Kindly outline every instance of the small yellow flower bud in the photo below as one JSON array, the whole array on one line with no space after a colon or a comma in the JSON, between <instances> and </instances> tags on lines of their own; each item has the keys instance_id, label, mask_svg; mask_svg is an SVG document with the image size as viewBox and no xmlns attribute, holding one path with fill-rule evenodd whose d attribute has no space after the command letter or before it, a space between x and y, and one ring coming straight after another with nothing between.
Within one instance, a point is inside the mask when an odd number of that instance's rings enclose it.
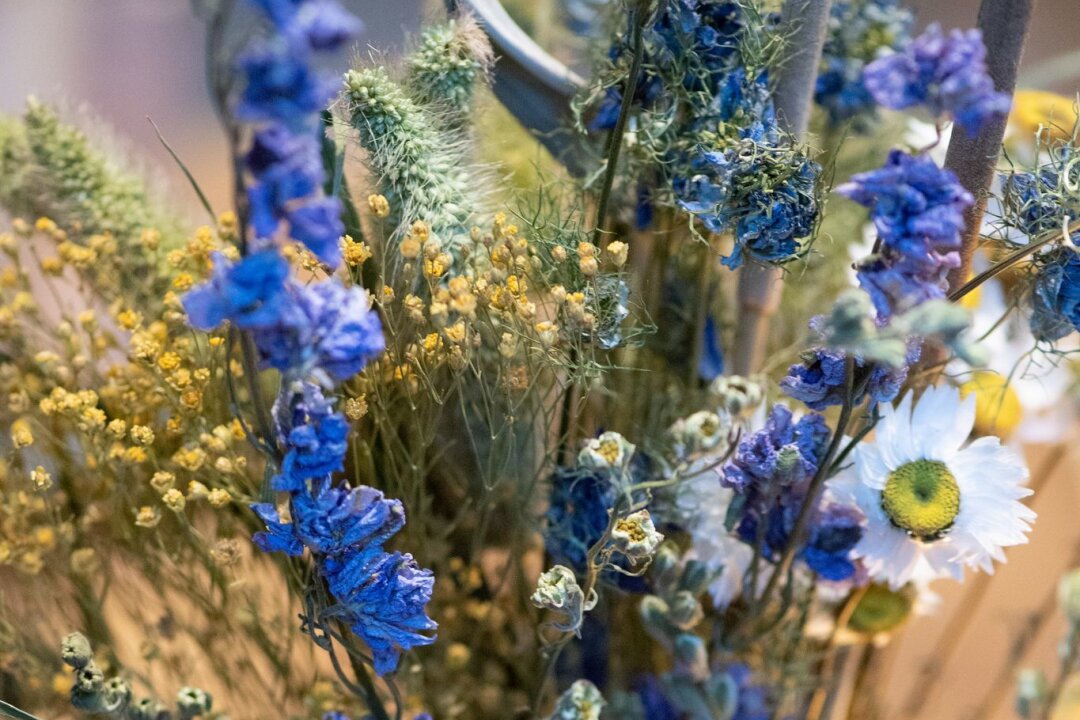
<instances>
[{"instance_id":1,"label":"small yellow flower bud","mask_svg":"<svg viewBox=\"0 0 1080 720\"><path fill-rule=\"evenodd\" d=\"M30 477L35 489L39 491L45 491L52 487L52 482L51 475L47 472L43 466L38 465L31 472Z\"/></svg>"},{"instance_id":2,"label":"small yellow flower bud","mask_svg":"<svg viewBox=\"0 0 1080 720\"><path fill-rule=\"evenodd\" d=\"M628 258L628 252L629 248L626 243L619 241L614 241L607 245L606 250L611 260L615 267L620 268L625 264Z\"/></svg>"},{"instance_id":3,"label":"small yellow flower bud","mask_svg":"<svg viewBox=\"0 0 1080 720\"><path fill-rule=\"evenodd\" d=\"M156 507L146 506L142 506L137 510L135 525L146 528L154 528L160 523L161 517L160 511Z\"/></svg>"},{"instance_id":4,"label":"small yellow flower bud","mask_svg":"<svg viewBox=\"0 0 1080 720\"><path fill-rule=\"evenodd\" d=\"M111 435L117 438L121 438L127 433L127 426L125 421L121 419L115 419L109 422L106 429Z\"/></svg>"},{"instance_id":5,"label":"small yellow flower bud","mask_svg":"<svg viewBox=\"0 0 1080 720\"><path fill-rule=\"evenodd\" d=\"M188 490L188 498L194 500L207 498L209 494L209 490L205 484L195 480L189 481Z\"/></svg>"},{"instance_id":6,"label":"small yellow flower bud","mask_svg":"<svg viewBox=\"0 0 1080 720\"><path fill-rule=\"evenodd\" d=\"M28 422L24 418L20 418L12 423L11 430L11 439L16 449L31 446L34 442L34 437Z\"/></svg>"},{"instance_id":7,"label":"small yellow flower bud","mask_svg":"<svg viewBox=\"0 0 1080 720\"><path fill-rule=\"evenodd\" d=\"M163 503L171 510L178 513L183 511L186 504L186 500L183 494L178 490L174 488L166 491L162 496Z\"/></svg>"},{"instance_id":8,"label":"small yellow flower bud","mask_svg":"<svg viewBox=\"0 0 1080 720\"><path fill-rule=\"evenodd\" d=\"M382 194L373 194L368 196L367 200L369 208L373 215L380 218L385 218L389 216L390 212L390 206L388 201Z\"/></svg>"},{"instance_id":9,"label":"small yellow flower bud","mask_svg":"<svg viewBox=\"0 0 1080 720\"><path fill-rule=\"evenodd\" d=\"M368 407L365 394L360 394L359 396L346 399L344 406L345 416L352 421L358 421L368 413Z\"/></svg>"},{"instance_id":10,"label":"small yellow flower bud","mask_svg":"<svg viewBox=\"0 0 1080 720\"><path fill-rule=\"evenodd\" d=\"M158 492L162 494L173 488L176 479L174 474L166 471L157 471L152 477L150 481L151 486Z\"/></svg>"},{"instance_id":11,"label":"small yellow flower bud","mask_svg":"<svg viewBox=\"0 0 1080 720\"><path fill-rule=\"evenodd\" d=\"M208 497L208 501L212 507L219 508L223 507L229 504L232 499L230 493L224 489L216 488L209 492Z\"/></svg>"}]
</instances>

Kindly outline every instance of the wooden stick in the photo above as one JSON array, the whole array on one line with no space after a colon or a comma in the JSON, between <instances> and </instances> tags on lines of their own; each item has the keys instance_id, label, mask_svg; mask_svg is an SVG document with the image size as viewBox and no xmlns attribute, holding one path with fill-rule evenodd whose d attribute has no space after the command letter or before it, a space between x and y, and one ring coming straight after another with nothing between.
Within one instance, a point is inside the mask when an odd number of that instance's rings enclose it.
<instances>
[{"instance_id":1,"label":"wooden stick","mask_svg":"<svg viewBox=\"0 0 1080 720\"><path fill-rule=\"evenodd\" d=\"M787 30L788 50L779 70L774 99L778 121L783 129L799 138L805 134L812 106L814 89L827 29L831 0L785 0L780 24ZM733 372L742 375L752 374L760 369L765 350L770 319L779 308L783 287L782 272L779 268L748 261L739 274L738 298L740 313L733 355Z\"/></svg>"},{"instance_id":2,"label":"wooden stick","mask_svg":"<svg viewBox=\"0 0 1080 720\"><path fill-rule=\"evenodd\" d=\"M953 291L963 285L971 271L973 255L978 245L989 190L1001 151L1007 119L1002 117L986 122L978 134L972 137L959 128L954 128L947 151L945 166L956 174L960 182L975 197L976 202L966 213L960 265L949 273L949 286ZM1036 0L983 0L979 9L977 25L982 32L987 51L987 68L997 90L1012 95L1015 89L1018 69L1025 45Z\"/></svg>"}]
</instances>

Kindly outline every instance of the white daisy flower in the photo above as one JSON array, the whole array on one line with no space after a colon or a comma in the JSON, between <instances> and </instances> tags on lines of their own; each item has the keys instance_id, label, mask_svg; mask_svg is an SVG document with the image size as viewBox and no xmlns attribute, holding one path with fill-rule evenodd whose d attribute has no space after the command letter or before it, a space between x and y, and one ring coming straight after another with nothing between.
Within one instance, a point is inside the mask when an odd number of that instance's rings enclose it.
<instances>
[{"instance_id":1,"label":"white daisy flower","mask_svg":"<svg viewBox=\"0 0 1080 720\"><path fill-rule=\"evenodd\" d=\"M1021 458L994 437L982 437L964 446L975 421L975 397L962 401L957 390L950 387L928 388L915 407L910 392L895 409L884 405L873 443L863 442L855 448L854 467L829 483L836 495L857 505L867 517L866 531L855 550L872 577L888 582L895 589L909 582L923 583L945 575L960 580L966 565L993 573L993 560L1004 562L1003 547L1025 543L1035 513L1018 501L1032 492L1023 485L1029 474Z\"/></svg>"}]
</instances>

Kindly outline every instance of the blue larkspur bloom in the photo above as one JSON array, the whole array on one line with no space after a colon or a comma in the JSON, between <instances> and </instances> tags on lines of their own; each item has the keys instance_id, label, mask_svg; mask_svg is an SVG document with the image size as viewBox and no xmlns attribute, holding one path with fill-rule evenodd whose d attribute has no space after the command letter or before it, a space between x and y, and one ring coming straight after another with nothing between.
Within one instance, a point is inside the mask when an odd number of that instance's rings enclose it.
<instances>
[{"instance_id":1,"label":"blue larkspur bloom","mask_svg":"<svg viewBox=\"0 0 1080 720\"><path fill-rule=\"evenodd\" d=\"M255 133L251 147L244 161L254 180L247 190L250 210L250 221L257 238L269 238L273 236L292 202L316 193L322 185L324 174L319 143L313 131L297 135L280 123L272 123Z\"/></svg>"},{"instance_id":2,"label":"blue larkspur bloom","mask_svg":"<svg viewBox=\"0 0 1080 720\"><path fill-rule=\"evenodd\" d=\"M381 675L396 670L402 650L434 643L435 637L424 633L437 629L437 623L426 615L426 605L430 600L434 584L434 576L430 570L420 568L409 554L387 553L380 547L371 547L360 551L323 558L322 569L332 593L337 602L328 612L340 618L367 643L373 654L375 672Z\"/></svg>"},{"instance_id":3,"label":"blue larkspur bloom","mask_svg":"<svg viewBox=\"0 0 1080 720\"><path fill-rule=\"evenodd\" d=\"M307 53L299 50L296 44L277 41L267 41L254 45L239 56L239 63L247 82L236 112L238 118L249 122L277 121L299 132L312 128L312 118L323 111L337 92L338 82L333 76L321 73L313 67Z\"/></svg>"},{"instance_id":4,"label":"blue larkspur bloom","mask_svg":"<svg viewBox=\"0 0 1080 720\"><path fill-rule=\"evenodd\" d=\"M950 116L969 135L976 134L987 121L1007 115L1011 102L1009 94L996 91L987 70L985 59L986 50L979 30L952 30L947 36L937 23L931 25L902 51L877 59L865 68L862 79L876 102L895 111L923 104L935 117Z\"/></svg>"},{"instance_id":5,"label":"blue larkspur bloom","mask_svg":"<svg viewBox=\"0 0 1080 720\"><path fill-rule=\"evenodd\" d=\"M282 552L290 556L299 556L303 554L303 544L294 531L292 524L283 522L276 508L270 503L251 504L251 508L266 525L266 530L258 532L252 538L257 547L264 552Z\"/></svg>"},{"instance_id":6,"label":"blue larkspur bloom","mask_svg":"<svg viewBox=\"0 0 1080 720\"><path fill-rule=\"evenodd\" d=\"M1030 325L1033 335L1040 341L1053 342L1080 328L1080 256L1070 248L1063 248L1040 264L1031 294L1032 310Z\"/></svg>"},{"instance_id":7,"label":"blue larkspur bloom","mask_svg":"<svg viewBox=\"0 0 1080 720\"><path fill-rule=\"evenodd\" d=\"M369 307L368 296L363 289L355 286L347 287L334 277L325 281L308 285L291 283L289 288L290 312L282 317L282 321L266 327L254 337L264 363L283 372L304 375L320 370L335 380L347 380L385 350L385 340L379 315Z\"/></svg>"},{"instance_id":8,"label":"blue larkspur bloom","mask_svg":"<svg viewBox=\"0 0 1080 720\"><path fill-rule=\"evenodd\" d=\"M337 197L323 197L306 201L289 209L286 216L289 223L292 238L302 243L324 263L332 267L337 267L342 259L340 244L345 228L341 220L342 205Z\"/></svg>"},{"instance_id":9,"label":"blue larkspur bloom","mask_svg":"<svg viewBox=\"0 0 1080 720\"><path fill-rule=\"evenodd\" d=\"M845 392L845 353L824 348L817 348L808 352L802 362L790 366L787 374L780 382L780 388L789 396L804 403L810 409L820 411L828 407L842 405ZM872 403L891 402L897 395L907 377L910 365L918 360L921 346L914 343L909 351L906 364L895 368L879 363L873 364L864 392L853 400L858 405L868 395ZM855 367L860 370L866 366L861 358L855 357Z\"/></svg>"},{"instance_id":10,"label":"blue larkspur bloom","mask_svg":"<svg viewBox=\"0 0 1080 720\"><path fill-rule=\"evenodd\" d=\"M661 105L670 98L670 84L676 84L690 91L701 91L707 96L714 96L738 55L739 40L745 28L738 2L701 2L697 0L665 0L660 5L655 21L644 32L645 53L642 72L634 89L633 105L637 108L651 109ZM604 130L614 128L622 102L624 87L611 87L606 89L590 123L590 130ZM612 46L608 54L614 64L629 53L630 49L625 36Z\"/></svg>"},{"instance_id":11,"label":"blue larkspur bloom","mask_svg":"<svg viewBox=\"0 0 1080 720\"><path fill-rule=\"evenodd\" d=\"M870 216L881 242L881 251L857 265L857 274L860 284L871 296L880 322L886 322L892 315L926 301L945 297L948 270L958 266L965 212L974 202L972 195L962 186L951 171L941 168L928 156L915 156L893 149L883 167L853 176L849 182L836 189L838 193L870 209Z\"/></svg>"},{"instance_id":12,"label":"blue larkspur bloom","mask_svg":"<svg viewBox=\"0 0 1080 720\"><path fill-rule=\"evenodd\" d=\"M851 553L863 535L864 518L856 507L834 503L827 503L817 512L812 521L810 536L800 554L801 559L806 562L807 566L823 579L837 582L850 579L855 575L856 569Z\"/></svg>"},{"instance_id":13,"label":"blue larkspur bloom","mask_svg":"<svg viewBox=\"0 0 1080 720\"><path fill-rule=\"evenodd\" d=\"M382 492L366 486L352 488L340 487L324 487L317 495L299 493L295 496L292 508L295 533L307 548L328 555L342 555L354 546L380 546L405 526L405 516L402 504L399 500L385 498Z\"/></svg>"},{"instance_id":14,"label":"blue larkspur bloom","mask_svg":"<svg viewBox=\"0 0 1080 720\"><path fill-rule=\"evenodd\" d=\"M304 489L308 480L320 479L343 469L345 455L348 448L349 425L343 414L331 413L324 416L311 419L308 423L295 426L289 432L284 444L288 449L282 464L281 473L274 477L273 484L275 491L298 491Z\"/></svg>"},{"instance_id":15,"label":"blue larkspur bloom","mask_svg":"<svg viewBox=\"0 0 1080 720\"><path fill-rule=\"evenodd\" d=\"M290 304L285 287L289 271L288 264L273 248L251 254L236 263L232 263L219 253L213 254L213 273L209 281L194 288L183 296L182 303L192 326L204 331L212 330L227 320L242 329L263 328L279 322L282 317L288 314Z\"/></svg>"},{"instance_id":16,"label":"blue larkspur bloom","mask_svg":"<svg viewBox=\"0 0 1080 720\"><path fill-rule=\"evenodd\" d=\"M910 40L909 31L914 19L911 11L900 6L899 0L836 0L831 7L827 37L822 56L822 66L817 78L815 90L815 101L828 112L831 124L839 124L853 119L855 130L862 130L875 115L876 103L863 82L863 71L866 65L884 52L902 50Z\"/></svg>"},{"instance_id":17,"label":"blue larkspur bloom","mask_svg":"<svg viewBox=\"0 0 1080 720\"><path fill-rule=\"evenodd\" d=\"M721 484L734 490L736 495L729 517L739 538L749 545L760 546L765 559L774 560L782 554L789 542L813 477L818 470L831 434L823 416L813 413L806 414L796 421L790 410L782 405L774 405L763 428L739 444L733 457L721 470ZM831 580L847 580L855 570L849 553L861 535L861 517L832 507L827 502L814 509L806 538L797 555L814 571Z\"/></svg>"}]
</instances>

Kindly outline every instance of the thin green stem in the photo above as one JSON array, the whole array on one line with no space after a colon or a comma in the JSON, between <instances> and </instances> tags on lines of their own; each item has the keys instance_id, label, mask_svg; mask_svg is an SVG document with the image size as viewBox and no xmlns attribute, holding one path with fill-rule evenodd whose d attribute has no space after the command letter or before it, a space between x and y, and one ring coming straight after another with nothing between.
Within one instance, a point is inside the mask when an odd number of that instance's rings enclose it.
<instances>
[{"instance_id":1,"label":"thin green stem","mask_svg":"<svg viewBox=\"0 0 1080 720\"><path fill-rule=\"evenodd\" d=\"M644 42L643 31L649 15L648 10L649 0L638 0L631 12L632 51L633 55L631 66L626 78L619 115L609 138L603 183L598 200L596 224L593 237L593 244L598 246L605 226L609 203L626 125L644 58Z\"/></svg>"}]
</instances>

